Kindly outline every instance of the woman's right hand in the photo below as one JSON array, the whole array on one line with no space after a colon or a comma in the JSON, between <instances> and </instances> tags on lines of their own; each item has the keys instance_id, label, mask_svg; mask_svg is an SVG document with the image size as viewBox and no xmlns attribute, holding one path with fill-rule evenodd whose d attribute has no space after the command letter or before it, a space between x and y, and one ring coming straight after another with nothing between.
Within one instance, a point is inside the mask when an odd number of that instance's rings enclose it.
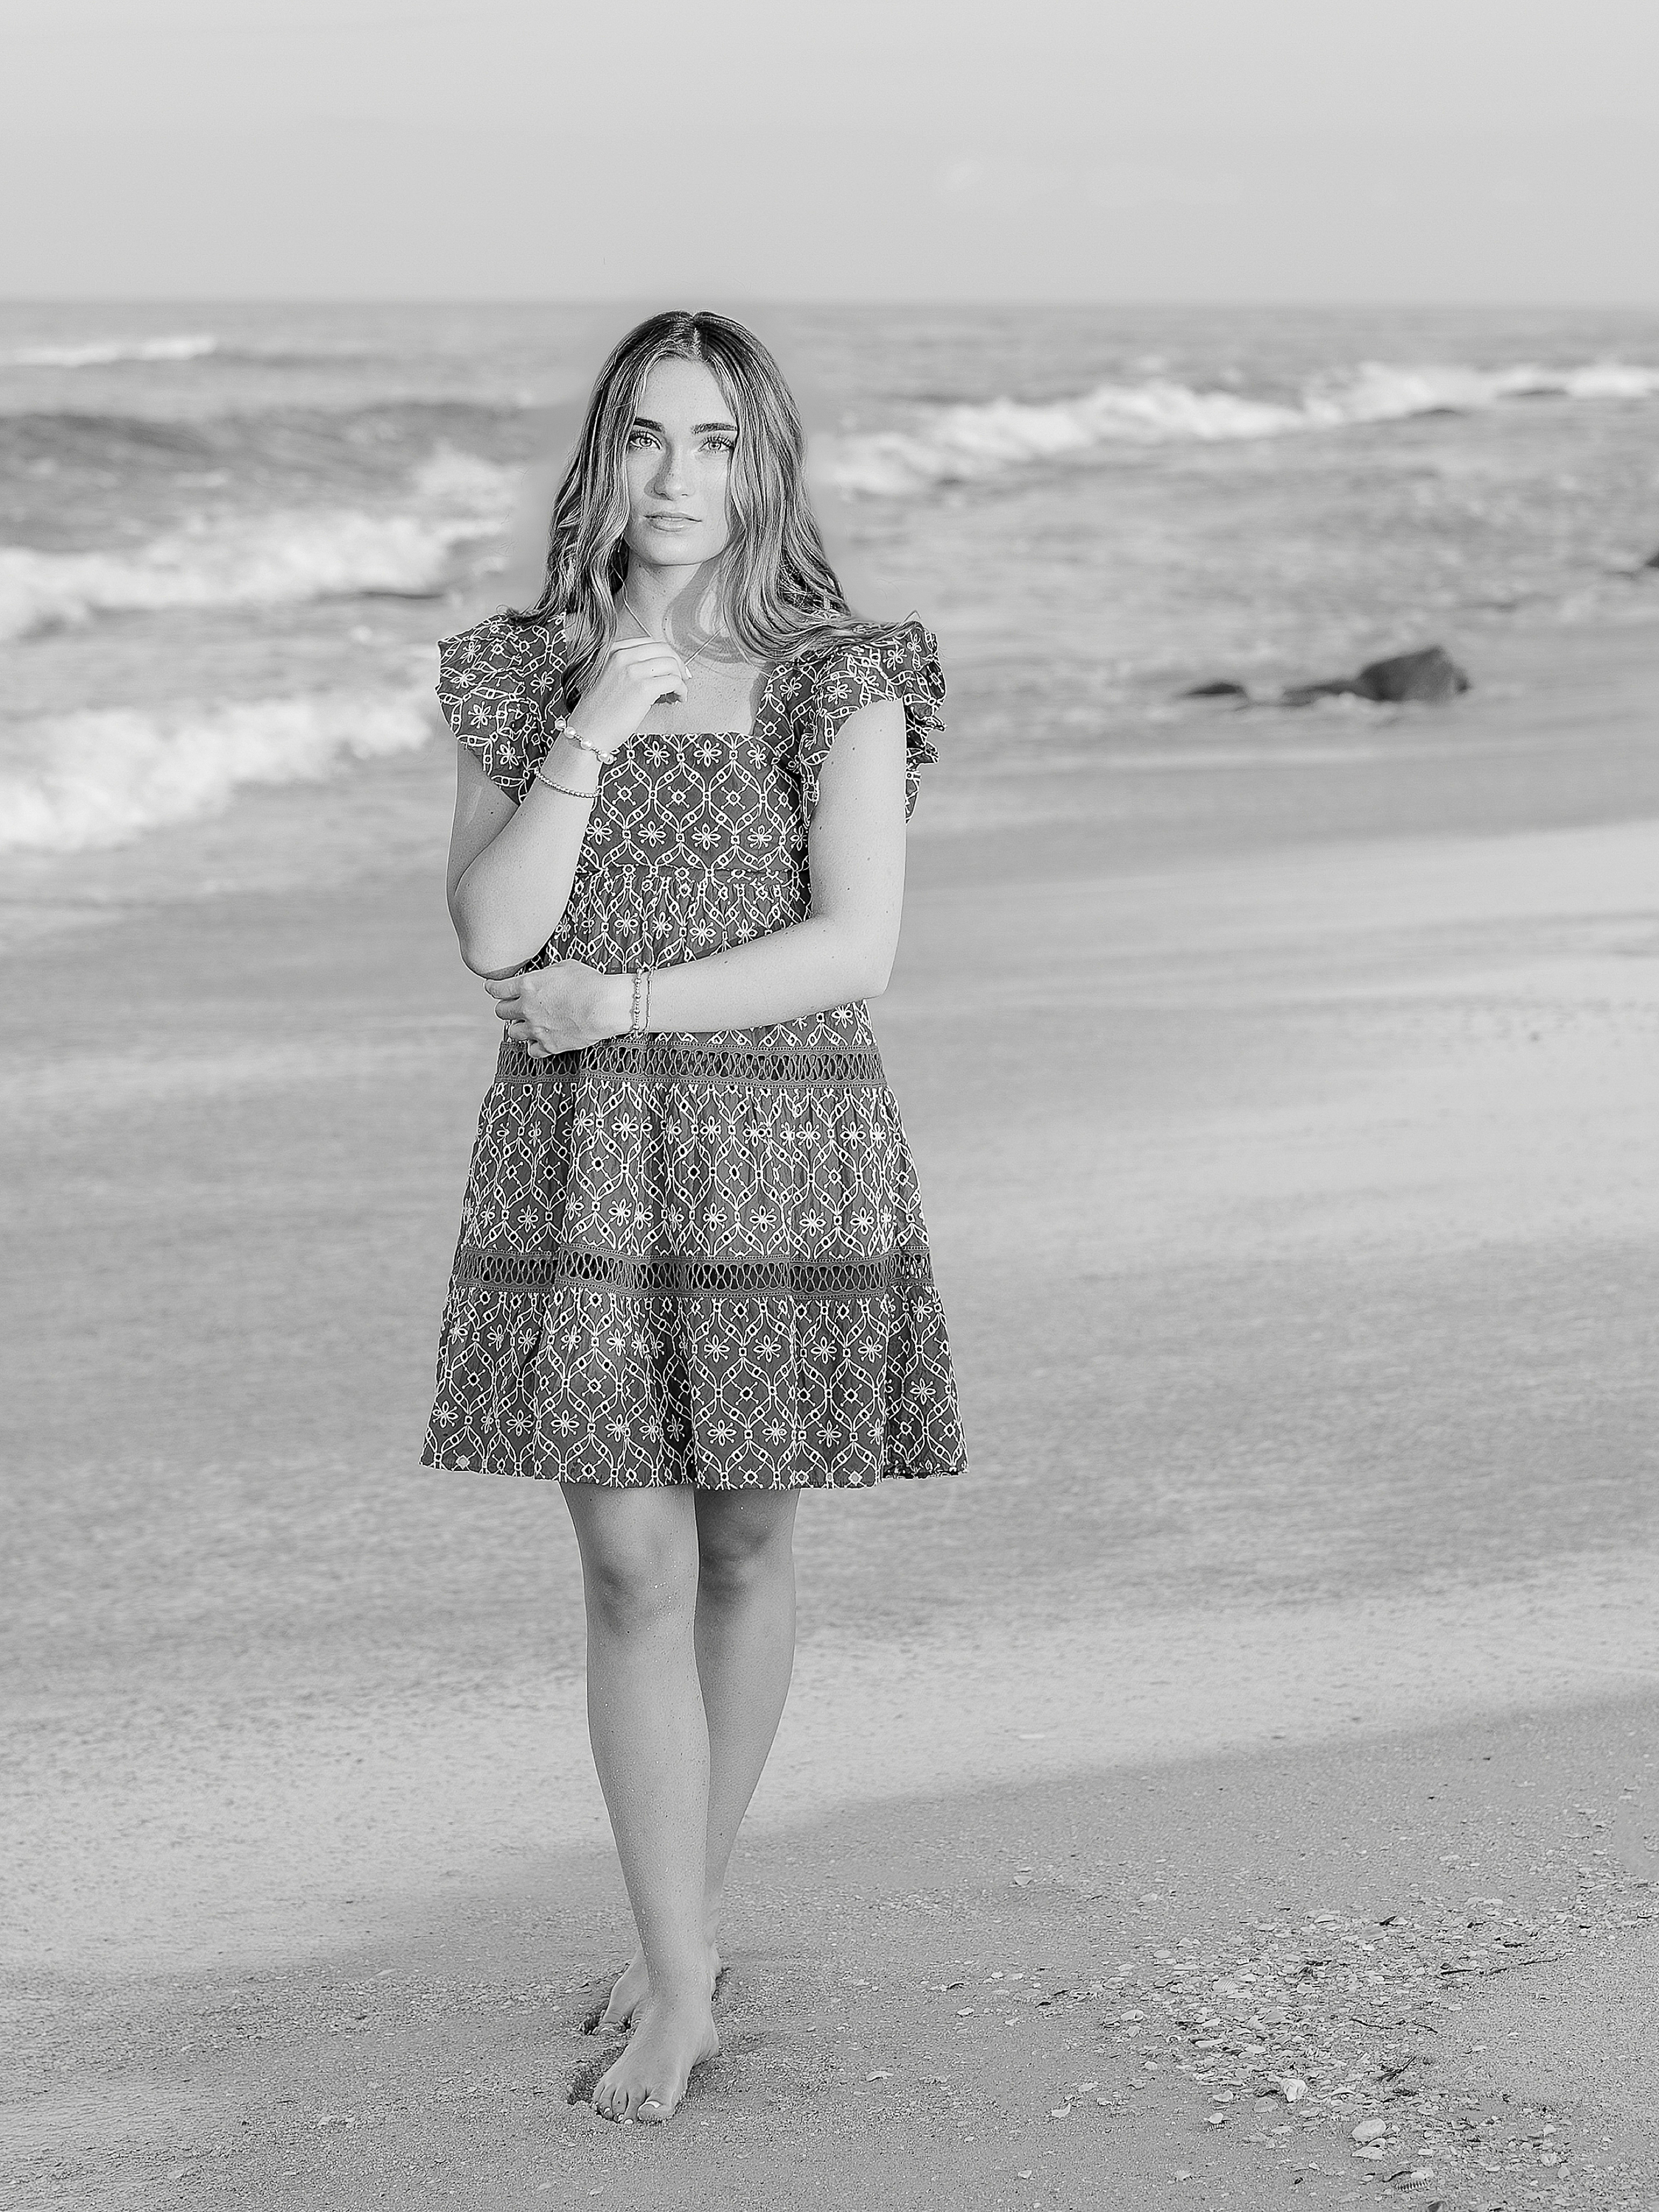
<instances>
[{"instance_id":1,"label":"woman's right hand","mask_svg":"<svg viewBox=\"0 0 1659 2212\"><path fill-rule=\"evenodd\" d=\"M672 647L661 641L647 637L614 641L599 673L589 684L569 718L583 738L608 759L634 734L653 706L662 697L684 697L687 682L685 665Z\"/></svg>"}]
</instances>

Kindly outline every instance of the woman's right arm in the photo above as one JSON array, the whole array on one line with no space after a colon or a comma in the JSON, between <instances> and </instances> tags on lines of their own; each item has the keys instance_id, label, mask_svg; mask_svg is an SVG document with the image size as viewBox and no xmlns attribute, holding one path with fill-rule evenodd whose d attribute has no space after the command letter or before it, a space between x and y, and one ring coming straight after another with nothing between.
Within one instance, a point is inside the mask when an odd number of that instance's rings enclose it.
<instances>
[{"instance_id":1,"label":"woman's right arm","mask_svg":"<svg viewBox=\"0 0 1659 2212\"><path fill-rule=\"evenodd\" d=\"M599 779L599 761L562 735L556 740L519 802L490 780L477 756L463 743L459 748L457 794L447 876L447 904L465 962L476 974L490 978L514 974L537 955L556 932L570 896ZM582 736L608 760L635 731L657 699L684 690L685 671L673 651L653 639L617 643L575 712Z\"/></svg>"}]
</instances>

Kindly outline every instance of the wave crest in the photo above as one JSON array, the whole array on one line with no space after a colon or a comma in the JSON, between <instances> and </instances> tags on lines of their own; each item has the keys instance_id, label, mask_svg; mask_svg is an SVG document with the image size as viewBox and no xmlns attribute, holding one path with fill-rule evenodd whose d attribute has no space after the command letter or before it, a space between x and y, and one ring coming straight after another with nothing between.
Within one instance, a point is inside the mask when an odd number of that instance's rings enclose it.
<instances>
[{"instance_id":1,"label":"wave crest","mask_svg":"<svg viewBox=\"0 0 1659 2212\"><path fill-rule=\"evenodd\" d=\"M210 333L184 333L143 338L86 342L79 344L50 344L21 348L0 355L0 368L75 368L126 363L166 363L190 362L217 352L220 342Z\"/></svg>"},{"instance_id":2,"label":"wave crest","mask_svg":"<svg viewBox=\"0 0 1659 2212\"><path fill-rule=\"evenodd\" d=\"M345 760L378 757L419 748L435 728L430 691L424 686L381 693L335 693L155 711L89 711L36 721L22 733L39 770L0 774L0 849L70 852L129 843L146 830L217 813L240 787L321 781Z\"/></svg>"},{"instance_id":3,"label":"wave crest","mask_svg":"<svg viewBox=\"0 0 1659 2212\"><path fill-rule=\"evenodd\" d=\"M301 507L261 512L209 514L130 551L51 552L27 545L0 545L0 639L15 639L84 623L96 614L281 604L367 595L428 598L444 587L458 550L497 534L511 516L521 471L440 441L410 473L403 492L416 511L370 512L353 507ZM179 441L168 427L157 448L163 464L179 455ZM199 485L220 485L223 472L206 470L191 479Z\"/></svg>"},{"instance_id":4,"label":"wave crest","mask_svg":"<svg viewBox=\"0 0 1659 2212\"><path fill-rule=\"evenodd\" d=\"M434 505L444 507L481 519L504 522L512 512L524 475L520 466L495 462L447 442L440 442L414 471L411 486L418 497Z\"/></svg>"},{"instance_id":5,"label":"wave crest","mask_svg":"<svg viewBox=\"0 0 1659 2212\"><path fill-rule=\"evenodd\" d=\"M850 435L830 441L826 459L829 478L841 491L878 496L902 496L945 483L974 482L1023 465L1056 461L1109 445L1249 440L1378 423L1437 413L1477 411L1518 399L1553 397L1580 401L1644 400L1659 397L1659 368L1608 362L1558 370L1523 365L1491 371L1456 366L1405 368L1369 363L1346 378L1309 385L1294 404L1253 398L1223 390L1202 391L1158 378L1134 385L1106 384L1075 398L1035 404L1005 399L945 408L915 429Z\"/></svg>"},{"instance_id":6,"label":"wave crest","mask_svg":"<svg viewBox=\"0 0 1659 2212\"><path fill-rule=\"evenodd\" d=\"M457 546L486 533L489 526L476 516L425 519L338 510L280 512L202 525L154 541L131 554L51 554L24 547L0 547L0 637L18 638L84 622L96 613L277 604L371 594L425 598L441 590Z\"/></svg>"}]
</instances>

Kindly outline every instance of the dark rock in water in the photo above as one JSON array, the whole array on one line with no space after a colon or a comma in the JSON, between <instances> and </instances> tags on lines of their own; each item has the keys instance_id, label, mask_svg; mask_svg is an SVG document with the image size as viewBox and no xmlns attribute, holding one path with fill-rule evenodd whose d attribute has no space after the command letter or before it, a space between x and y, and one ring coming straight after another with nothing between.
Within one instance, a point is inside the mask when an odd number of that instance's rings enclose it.
<instances>
[{"instance_id":1,"label":"dark rock in water","mask_svg":"<svg viewBox=\"0 0 1659 2212\"><path fill-rule=\"evenodd\" d=\"M1355 678L1326 679L1286 689L1281 695L1279 704L1294 707L1305 706L1324 697L1343 696L1371 696Z\"/></svg>"},{"instance_id":2,"label":"dark rock in water","mask_svg":"<svg viewBox=\"0 0 1659 2212\"><path fill-rule=\"evenodd\" d=\"M1441 647L1437 646L1370 663L1356 677L1325 680L1287 688L1281 696L1279 704L1300 708L1326 697L1352 696L1376 702L1444 702L1471 688L1469 678Z\"/></svg>"},{"instance_id":3,"label":"dark rock in water","mask_svg":"<svg viewBox=\"0 0 1659 2212\"><path fill-rule=\"evenodd\" d=\"M1181 697L1194 699L1234 697L1242 699L1249 697L1248 687L1232 680L1215 680L1190 688L1181 694Z\"/></svg>"},{"instance_id":4,"label":"dark rock in water","mask_svg":"<svg viewBox=\"0 0 1659 2212\"><path fill-rule=\"evenodd\" d=\"M1353 687L1362 696L1381 702L1443 702L1470 689L1470 678L1441 647L1433 647L1373 662L1362 669Z\"/></svg>"},{"instance_id":5,"label":"dark rock in water","mask_svg":"<svg viewBox=\"0 0 1659 2212\"><path fill-rule=\"evenodd\" d=\"M1641 566L1644 568L1659 569L1659 550L1656 550Z\"/></svg>"}]
</instances>

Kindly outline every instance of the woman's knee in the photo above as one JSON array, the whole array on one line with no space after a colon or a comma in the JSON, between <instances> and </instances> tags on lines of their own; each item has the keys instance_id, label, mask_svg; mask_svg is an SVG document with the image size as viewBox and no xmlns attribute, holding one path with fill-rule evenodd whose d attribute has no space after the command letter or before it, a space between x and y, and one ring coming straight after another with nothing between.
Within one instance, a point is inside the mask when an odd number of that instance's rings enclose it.
<instances>
[{"instance_id":1,"label":"woman's knee","mask_svg":"<svg viewBox=\"0 0 1659 2212\"><path fill-rule=\"evenodd\" d=\"M629 1503L616 1508L610 1498L571 1502L580 1545L586 1601L591 1620L616 1633L637 1633L676 1622L689 1622L695 1611L698 1584L699 1560L695 1520L688 1511L678 1510L667 1498L623 1492Z\"/></svg>"},{"instance_id":2,"label":"woman's knee","mask_svg":"<svg viewBox=\"0 0 1659 2212\"><path fill-rule=\"evenodd\" d=\"M793 1495L747 1497L711 1496L699 1498L698 1531L701 1558L700 1579L702 1594L720 1600L741 1599L760 1584L793 1571L792 1546L795 1500Z\"/></svg>"}]
</instances>

